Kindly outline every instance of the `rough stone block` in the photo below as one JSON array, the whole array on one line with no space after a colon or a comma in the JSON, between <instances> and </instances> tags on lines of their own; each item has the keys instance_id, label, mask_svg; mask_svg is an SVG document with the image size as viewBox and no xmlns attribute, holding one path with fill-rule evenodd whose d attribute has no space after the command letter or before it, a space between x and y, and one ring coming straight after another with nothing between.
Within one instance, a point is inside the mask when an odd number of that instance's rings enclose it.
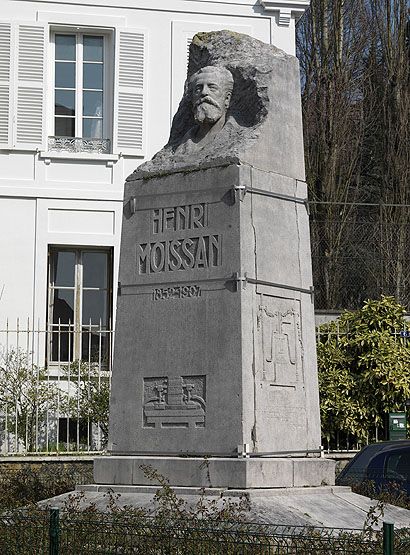
<instances>
[{"instance_id":1,"label":"rough stone block","mask_svg":"<svg viewBox=\"0 0 410 555\"><path fill-rule=\"evenodd\" d=\"M294 487L321 486L330 486L335 484L335 461L327 459L313 459L305 458L303 459L294 459L293 463L294 465Z\"/></svg>"}]
</instances>

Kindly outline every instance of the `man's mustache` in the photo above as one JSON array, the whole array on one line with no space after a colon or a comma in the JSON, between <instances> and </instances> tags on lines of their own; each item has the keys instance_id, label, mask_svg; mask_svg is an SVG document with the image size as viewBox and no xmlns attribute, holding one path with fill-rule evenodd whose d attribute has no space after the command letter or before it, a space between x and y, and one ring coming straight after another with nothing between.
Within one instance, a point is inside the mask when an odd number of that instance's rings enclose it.
<instances>
[{"instance_id":1,"label":"man's mustache","mask_svg":"<svg viewBox=\"0 0 410 555\"><path fill-rule=\"evenodd\" d=\"M218 108L220 108L220 106L217 101L215 101L212 97L208 96L207 96L197 100L194 104L194 107L200 106L202 104L209 104L214 106Z\"/></svg>"}]
</instances>

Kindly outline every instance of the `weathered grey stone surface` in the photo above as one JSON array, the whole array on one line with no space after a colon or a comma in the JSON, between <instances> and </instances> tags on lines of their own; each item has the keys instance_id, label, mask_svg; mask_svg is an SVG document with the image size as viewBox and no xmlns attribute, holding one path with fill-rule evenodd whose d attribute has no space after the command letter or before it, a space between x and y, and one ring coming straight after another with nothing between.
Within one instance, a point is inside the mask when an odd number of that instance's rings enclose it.
<instances>
[{"instance_id":1,"label":"weathered grey stone surface","mask_svg":"<svg viewBox=\"0 0 410 555\"><path fill-rule=\"evenodd\" d=\"M95 460L95 480L102 484L146 484L140 467L142 456L154 456L158 470L171 479L171 484L249 488L333 484L333 462L319 459L320 431L308 217L306 207L298 66L296 59L249 37L225 31L195 36L190 54L189 77L195 103L207 97L212 104L201 106L193 122L189 97L185 96L174 122L168 146L128 178L125 189L115 349L110 412L109 452L115 456ZM244 446L253 455L265 458L238 459L238 446ZM276 459L284 452L298 456L301 452L317 459ZM230 91L231 74L234 80L232 98ZM210 65L225 68L215 72Z\"/></svg>"},{"instance_id":2,"label":"weathered grey stone surface","mask_svg":"<svg viewBox=\"0 0 410 555\"><path fill-rule=\"evenodd\" d=\"M253 184L269 193L296 197L304 194L304 185L297 181L242 166L231 166L128 183L126 189L120 273L121 293L118 299L116 349L110 413L110 448L113 454L193 454L207 456L235 456L238 445L249 444L252 452L316 450L320 447L319 409L316 369L313 304L310 293L311 275L307 257L308 218L305 205L257 193ZM181 205L188 214L196 209L203 212L197 228L175 230L177 209ZM154 233L158 214L163 216L169 207L169 229ZM171 402L168 397L170 386L180 390ZM194 260L182 251L190 245ZM186 403L188 385L192 391L192 401ZM241 201L239 196L242 187L249 187ZM167 255L172 245L178 256ZM205 246L201 255L197 242ZM135 213L129 213L131 205L136 207Z\"/></svg>"},{"instance_id":3,"label":"weathered grey stone surface","mask_svg":"<svg viewBox=\"0 0 410 555\"><path fill-rule=\"evenodd\" d=\"M235 500L242 496L247 496L250 502L250 510L245 515L245 520L249 522L280 524L300 526L305 525L361 529L363 526L370 508L376 504L374 500L352 493L349 487L338 487L292 488L253 490L237 490L209 489L205 490L205 498L209 500L219 499L217 503L222 504L225 497ZM78 486L77 490L84 492L84 497L80 504L84 507L92 503L100 510L107 510L107 491L111 490L120 495L117 501L119 506L128 506L141 507L154 512L156 508L153 498L157 489L153 486L133 486L124 487L111 485L107 486ZM386 505L383 520L395 523L395 527L409 527L410 511L390 505ZM177 495L191 506L195 505L202 491L191 488L174 488ZM64 494L42 502L50 506L62 507L70 494ZM374 528L380 528L382 521Z\"/></svg>"},{"instance_id":4,"label":"weathered grey stone surface","mask_svg":"<svg viewBox=\"0 0 410 555\"><path fill-rule=\"evenodd\" d=\"M307 458L217 458L206 458L192 457L188 458L172 457L113 456L97 459L94 474L95 484L138 485L148 485L153 482L144 473L143 466L150 466L168 479L173 486L220 488L230 487L243 488L264 488L269 484L270 488L297 487L313 487L327 485L334 485L335 477L335 462L330 460Z\"/></svg>"},{"instance_id":5,"label":"weathered grey stone surface","mask_svg":"<svg viewBox=\"0 0 410 555\"><path fill-rule=\"evenodd\" d=\"M184 97L174 118L168 143L152 160L140 166L129 179L144 177L192 168L196 169L213 165L222 165L246 162L262 169L266 169L298 179L304 180L304 167L299 75L299 68L297 59L272 46L245 35L228 31L220 31L208 33L199 33L194 37L190 47L190 59ZM234 87L227 115L227 122L220 133L202 147L190 153L180 148L188 132L198 124L194 120L191 100L192 92L189 81L198 70L207 66L223 67L230 71L234 79Z\"/></svg>"}]
</instances>

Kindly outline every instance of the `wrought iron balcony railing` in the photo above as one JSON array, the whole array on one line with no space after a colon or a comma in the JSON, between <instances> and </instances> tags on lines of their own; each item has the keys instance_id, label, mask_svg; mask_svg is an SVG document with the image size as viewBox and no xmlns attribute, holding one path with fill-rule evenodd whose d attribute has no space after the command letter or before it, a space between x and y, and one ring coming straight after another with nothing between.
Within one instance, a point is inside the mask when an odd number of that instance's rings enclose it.
<instances>
[{"instance_id":1,"label":"wrought iron balcony railing","mask_svg":"<svg viewBox=\"0 0 410 555\"><path fill-rule=\"evenodd\" d=\"M111 152L111 141L108 139L86 138L76 137L66 137L50 136L48 139L48 151L57 152L85 153L100 154L106 154Z\"/></svg>"}]
</instances>

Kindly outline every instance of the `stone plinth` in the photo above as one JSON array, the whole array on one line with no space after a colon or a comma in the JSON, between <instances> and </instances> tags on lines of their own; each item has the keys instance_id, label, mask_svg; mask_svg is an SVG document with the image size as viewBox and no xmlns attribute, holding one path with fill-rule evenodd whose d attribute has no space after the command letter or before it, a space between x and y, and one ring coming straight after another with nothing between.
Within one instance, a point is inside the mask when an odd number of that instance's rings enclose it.
<instances>
[{"instance_id":1,"label":"stone plinth","mask_svg":"<svg viewBox=\"0 0 410 555\"><path fill-rule=\"evenodd\" d=\"M239 488L243 490L251 488L283 488L334 485L334 461L323 459L301 458L205 458L159 457L114 456L101 458L95 468L94 477L96 484L127 485L152 485L152 480L145 476L143 467L147 465L156 469L159 473L168 478L173 487Z\"/></svg>"},{"instance_id":2,"label":"stone plinth","mask_svg":"<svg viewBox=\"0 0 410 555\"><path fill-rule=\"evenodd\" d=\"M218 487L271 487L333 483L329 473L332 462L312 459L235 459L239 445L247 444L251 454L265 453L317 451L320 444L319 414L309 242L308 217L305 204L306 185L302 182L242 164L184 173L179 172L147 180L130 181L126 184L114 368L110 414L110 452L117 456L95 460L95 479L97 483L146 484L142 471L136 470L141 462L140 456L161 456L154 465L176 485L207 485L196 459L172 458L178 455L225 459L212 461Z\"/></svg>"}]
</instances>

